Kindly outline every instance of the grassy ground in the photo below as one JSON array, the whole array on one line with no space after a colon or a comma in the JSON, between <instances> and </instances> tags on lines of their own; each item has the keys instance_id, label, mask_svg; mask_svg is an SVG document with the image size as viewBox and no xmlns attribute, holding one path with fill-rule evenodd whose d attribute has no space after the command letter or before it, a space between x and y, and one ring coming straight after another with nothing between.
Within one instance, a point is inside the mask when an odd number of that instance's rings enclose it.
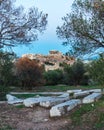
<instances>
[{"instance_id":1,"label":"grassy ground","mask_svg":"<svg viewBox=\"0 0 104 130\"><path fill-rule=\"evenodd\" d=\"M30 91L31 90L22 90L21 88L17 87L8 87L0 86L0 100L6 100L5 95L10 92L12 91L17 92L25 92L23 91L27 92L25 91L30 92L61 92L73 89L80 89L84 90L91 89L101 88L102 87L94 86L73 86L61 85L58 85L54 86L48 86L34 87L34 89ZM18 98L26 98L36 96L36 94L25 94L21 95L17 95Z\"/></svg>"},{"instance_id":2,"label":"grassy ground","mask_svg":"<svg viewBox=\"0 0 104 130\"><path fill-rule=\"evenodd\" d=\"M43 92L47 91L46 92L50 91L48 92L58 92L56 91L60 92L74 89L80 89L85 90L90 89L103 88L99 86L73 86L61 85L57 85L55 86L47 86L37 87L36 89L34 88L35 91Z\"/></svg>"},{"instance_id":3,"label":"grassy ground","mask_svg":"<svg viewBox=\"0 0 104 130\"><path fill-rule=\"evenodd\" d=\"M66 124L68 125L64 126L58 130L104 130L104 94L101 99L100 99L94 103L88 104L84 104L77 107L79 108L77 108L72 111L67 115L66 114L65 120L71 119L69 120L71 120L71 124ZM78 87L72 86L59 85L55 86L47 86L39 87L35 88L32 92L46 92L46 91L50 92L54 92L61 91L59 92L65 91L71 89L83 89L81 90L92 89L100 88L102 87L94 86L76 86ZM21 98L25 98L32 97L36 96L36 94L19 94L21 95L16 95L16 97ZM5 126L1 128L0 129L1 130L12 130L12 128L8 125L6 126ZM14 87L13 89L9 88L9 91L6 92L13 91L17 91L15 90L23 91L18 88ZM15 107L20 109L20 110L26 107L23 106L25 105L19 105L21 106L17 106Z\"/></svg>"}]
</instances>

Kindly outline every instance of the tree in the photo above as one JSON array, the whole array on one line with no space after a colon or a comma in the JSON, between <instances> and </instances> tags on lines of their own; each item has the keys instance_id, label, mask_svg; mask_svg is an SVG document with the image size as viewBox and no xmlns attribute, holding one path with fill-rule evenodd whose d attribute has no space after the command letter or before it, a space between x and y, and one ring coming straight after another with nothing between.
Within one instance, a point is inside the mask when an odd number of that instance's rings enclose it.
<instances>
[{"instance_id":1,"label":"tree","mask_svg":"<svg viewBox=\"0 0 104 130\"><path fill-rule=\"evenodd\" d=\"M66 16L62 18L63 22L63 25L59 27L58 25L57 30L57 34L59 38L64 39L64 40L63 44L65 45L69 45L68 44L72 46L73 50L77 56L80 54L84 54L95 51L97 48L102 47L104 48L104 4L103 0L99 0L97 3L91 1L93 0L75 0L72 6L72 10L71 13L67 14Z\"/></svg>"},{"instance_id":2,"label":"tree","mask_svg":"<svg viewBox=\"0 0 104 130\"><path fill-rule=\"evenodd\" d=\"M65 71L66 83L70 85L76 85L74 86L79 85L83 85L81 84L87 85L87 83L85 79L86 78L87 78L85 75L85 71L86 73L85 68L83 62L82 62L79 60L77 61L72 65L65 65L64 70ZM88 79L87 80L88 82Z\"/></svg>"},{"instance_id":3,"label":"tree","mask_svg":"<svg viewBox=\"0 0 104 130\"><path fill-rule=\"evenodd\" d=\"M46 80L46 85L53 85L62 84L63 82L64 77L63 76L63 71L58 69L56 70L50 70L46 72L44 72L43 77L44 75L44 79Z\"/></svg>"},{"instance_id":4,"label":"tree","mask_svg":"<svg viewBox=\"0 0 104 130\"><path fill-rule=\"evenodd\" d=\"M0 48L6 47L10 47L15 46L21 44L27 44L33 41L37 40L39 31L40 32L42 32L46 29L47 21L47 14L43 14L42 12L39 12L37 8L30 8L28 12L29 13L24 13L23 8L24 7L20 7L16 8L14 5L14 0L1 0L0 3Z\"/></svg>"},{"instance_id":5,"label":"tree","mask_svg":"<svg viewBox=\"0 0 104 130\"><path fill-rule=\"evenodd\" d=\"M37 61L26 58L28 57L24 57L19 59L18 59L16 63L15 62L16 70L16 75L17 75L22 87L30 89L33 89L31 88L37 85L40 85L42 82L43 78L42 73L44 72L44 68L41 64L40 66L39 63Z\"/></svg>"},{"instance_id":6,"label":"tree","mask_svg":"<svg viewBox=\"0 0 104 130\"><path fill-rule=\"evenodd\" d=\"M89 67L89 72L90 76L93 80L94 82L100 84L98 85L103 85L104 87L104 57L102 54L100 58L100 59L97 60L92 62Z\"/></svg>"},{"instance_id":7,"label":"tree","mask_svg":"<svg viewBox=\"0 0 104 130\"><path fill-rule=\"evenodd\" d=\"M8 86L8 85L12 85L13 81L13 64L14 66L13 61L14 57L15 59L15 54L11 54L11 53L0 51L0 81L1 85Z\"/></svg>"}]
</instances>

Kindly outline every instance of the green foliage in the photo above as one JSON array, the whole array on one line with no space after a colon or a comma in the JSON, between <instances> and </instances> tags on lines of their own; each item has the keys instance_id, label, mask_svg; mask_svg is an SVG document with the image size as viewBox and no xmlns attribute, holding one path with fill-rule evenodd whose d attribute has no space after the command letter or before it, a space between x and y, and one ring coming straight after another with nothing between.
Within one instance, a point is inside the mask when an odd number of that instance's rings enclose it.
<instances>
[{"instance_id":1,"label":"green foliage","mask_svg":"<svg viewBox=\"0 0 104 130\"><path fill-rule=\"evenodd\" d=\"M88 78L85 74L86 70L85 72L85 67L83 63L84 62L82 62L79 60L77 61L72 65L70 66L71 65L66 65L64 68L65 73L66 81L69 85L82 85L80 84L87 85L88 83Z\"/></svg>"},{"instance_id":2,"label":"green foliage","mask_svg":"<svg viewBox=\"0 0 104 130\"><path fill-rule=\"evenodd\" d=\"M95 125L96 128L99 129L104 127L104 113L98 113L98 119Z\"/></svg>"},{"instance_id":3,"label":"green foliage","mask_svg":"<svg viewBox=\"0 0 104 130\"><path fill-rule=\"evenodd\" d=\"M92 79L96 82L101 85L104 85L104 57L102 56L101 58L97 60L92 62L89 67L89 73Z\"/></svg>"},{"instance_id":4,"label":"green foliage","mask_svg":"<svg viewBox=\"0 0 104 130\"><path fill-rule=\"evenodd\" d=\"M91 104L85 104L83 105L71 115L71 118L74 124L75 123L77 126L80 122L81 124L81 117L85 114L89 113L89 112L94 110L95 108L96 110L96 106L93 107Z\"/></svg>"},{"instance_id":5,"label":"green foliage","mask_svg":"<svg viewBox=\"0 0 104 130\"><path fill-rule=\"evenodd\" d=\"M46 81L46 85L53 85L62 84L63 82L63 71L58 69L56 70L50 70L44 73L43 75Z\"/></svg>"},{"instance_id":6,"label":"green foliage","mask_svg":"<svg viewBox=\"0 0 104 130\"><path fill-rule=\"evenodd\" d=\"M2 101L6 100L6 95L8 92L8 88L4 86L1 86L0 84L0 101Z\"/></svg>"},{"instance_id":7,"label":"green foliage","mask_svg":"<svg viewBox=\"0 0 104 130\"><path fill-rule=\"evenodd\" d=\"M25 105L21 104L22 105L17 105L16 108L21 108L19 109L24 108L25 108Z\"/></svg>"},{"instance_id":8,"label":"green foliage","mask_svg":"<svg viewBox=\"0 0 104 130\"><path fill-rule=\"evenodd\" d=\"M102 111L104 107L104 94L100 100L99 98L99 101L89 104L84 104L79 107L81 108L78 108L75 112L74 111L71 115L72 122L74 126L77 125L79 126L85 123L85 124L88 123L88 125L92 123L94 129L98 129L98 130L104 127L104 115Z\"/></svg>"},{"instance_id":9,"label":"green foliage","mask_svg":"<svg viewBox=\"0 0 104 130\"><path fill-rule=\"evenodd\" d=\"M17 130L8 125L7 125L1 128L0 129L1 130Z\"/></svg>"},{"instance_id":10,"label":"green foliage","mask_svg":"<svg viewBox=\"0 0 104 130\"><path fill-rule=\"evenodd\" d=\"M71 13L67 14L66 16L62 18L63 22L63 25L57 27L57 34L60 39L64 39L66 41L62 44L72 46L73 50L73 52L75 52L78 57L80 53L81 54L85 54L93 51L100 47L104 47L104 4L103 0L100 1L96 4L92 3L94 2L90 0L74 0L72 7L72 9Z\"/></svg>"},{"instance_id":11,"label":"green foliage","mask_svg":"<svg viewBox=\"0 0 104 130\"><path fill-rule=\"evenodd\" d=\"M10 85L14 82L13 77L14 77L13 72L13 68L14 64L13 63L13 59L15 58L15 54L14 53L12 54L8 52L6 52L0 51L0 84L6 86Z\"/></svg>"}]
</instances>

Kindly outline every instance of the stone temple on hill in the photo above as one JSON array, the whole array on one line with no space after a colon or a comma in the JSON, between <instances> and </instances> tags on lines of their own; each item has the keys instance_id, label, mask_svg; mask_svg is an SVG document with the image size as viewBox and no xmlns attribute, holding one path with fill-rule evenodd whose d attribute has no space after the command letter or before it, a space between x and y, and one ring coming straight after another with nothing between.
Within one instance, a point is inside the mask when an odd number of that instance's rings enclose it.
<instances>
[{"instance_id":1,"label":"stone temple on hill","mask_svg":"<svg viewBox=\"0 0 104 130\"><path fill-rule=\"evenodd\" d=\"M36 54L26 54L22 55L22 57L26 57L32 60L36 60L41 64L45 66L45 70L48 71L49 70L53 70L61 68L61 65L65 63L68 64L72 65L75 61L75 59L71 57L64 55L60 52L55 50L50 50L48 55Z\"/></svg>"}]
</instances>

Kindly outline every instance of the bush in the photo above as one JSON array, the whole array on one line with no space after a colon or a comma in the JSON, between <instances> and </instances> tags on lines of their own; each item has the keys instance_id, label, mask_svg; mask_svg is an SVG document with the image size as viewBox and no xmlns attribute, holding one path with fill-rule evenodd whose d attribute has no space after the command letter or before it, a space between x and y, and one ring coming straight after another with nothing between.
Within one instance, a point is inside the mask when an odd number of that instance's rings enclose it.
<instances>
[{"instance_id":1,"label":"bush","mask_svg":"<svg viewBox=\"0 0 104 130\"><path fill-rule=\"evenodd\" d=\"M63 71L58 69L56 70L50 70L44 73L43 75L46 82L46 85L53 85L62 84L63 82Z\"/></svg>"},{"instance_id":2,"label":"bush","mask_svg":"<svg viewBox=\"0 0 104 130\"><path fill-rule=\"evenodd\" d=\"M64 72L66 73L64 73L66 78L64 79L66 79L66 83L70 85L76 85L74 86L79 85L87 85L88 84L88 80L89 78L87 74L86 76L86 72L85 68L84 63L79 60L77 61L72 65L66 65L64 68Z\"/></svg>"},{"instance_id":3,"label":"bush","mask_svg":"<svg viewBox=\"0 0 104 130\"><path fill-rule=\"evenodd\" d=\"M16 74L20 82L22 87L24 88L31 89L35 86L37 86L43 83L43 78L42 74L44 71L44 67L40 65L39 64L37 61L29 59L25 57L24 58L20 58L16 63L15 65L16 67Z\"/></svg>"},{"instance_id":4,"label":"bush","mask_svg":"<svg viewBox=\"0 0 104 130\"><path fill-rule=\"evenodd\" d=\"M100 59L97 60L92 62L89 67L89 72L90 76L94 82L99 84L100 85L104 85L104 56L101 56Z\"/></svg>"},{"instance_id":5,"label":"bush","mask_svg":"<svg viewBox=\"0 0 104 130\"><path fill-rule=\"evenodd\" d=\"M0 51L0 85L2 85L7 86L12 85L13 81L14 83L13 76L14 76L13 73L13 65L14 67L13 61L15 57L15 54L14 54L7 52Z\"/></svg>"}]
</instances>

